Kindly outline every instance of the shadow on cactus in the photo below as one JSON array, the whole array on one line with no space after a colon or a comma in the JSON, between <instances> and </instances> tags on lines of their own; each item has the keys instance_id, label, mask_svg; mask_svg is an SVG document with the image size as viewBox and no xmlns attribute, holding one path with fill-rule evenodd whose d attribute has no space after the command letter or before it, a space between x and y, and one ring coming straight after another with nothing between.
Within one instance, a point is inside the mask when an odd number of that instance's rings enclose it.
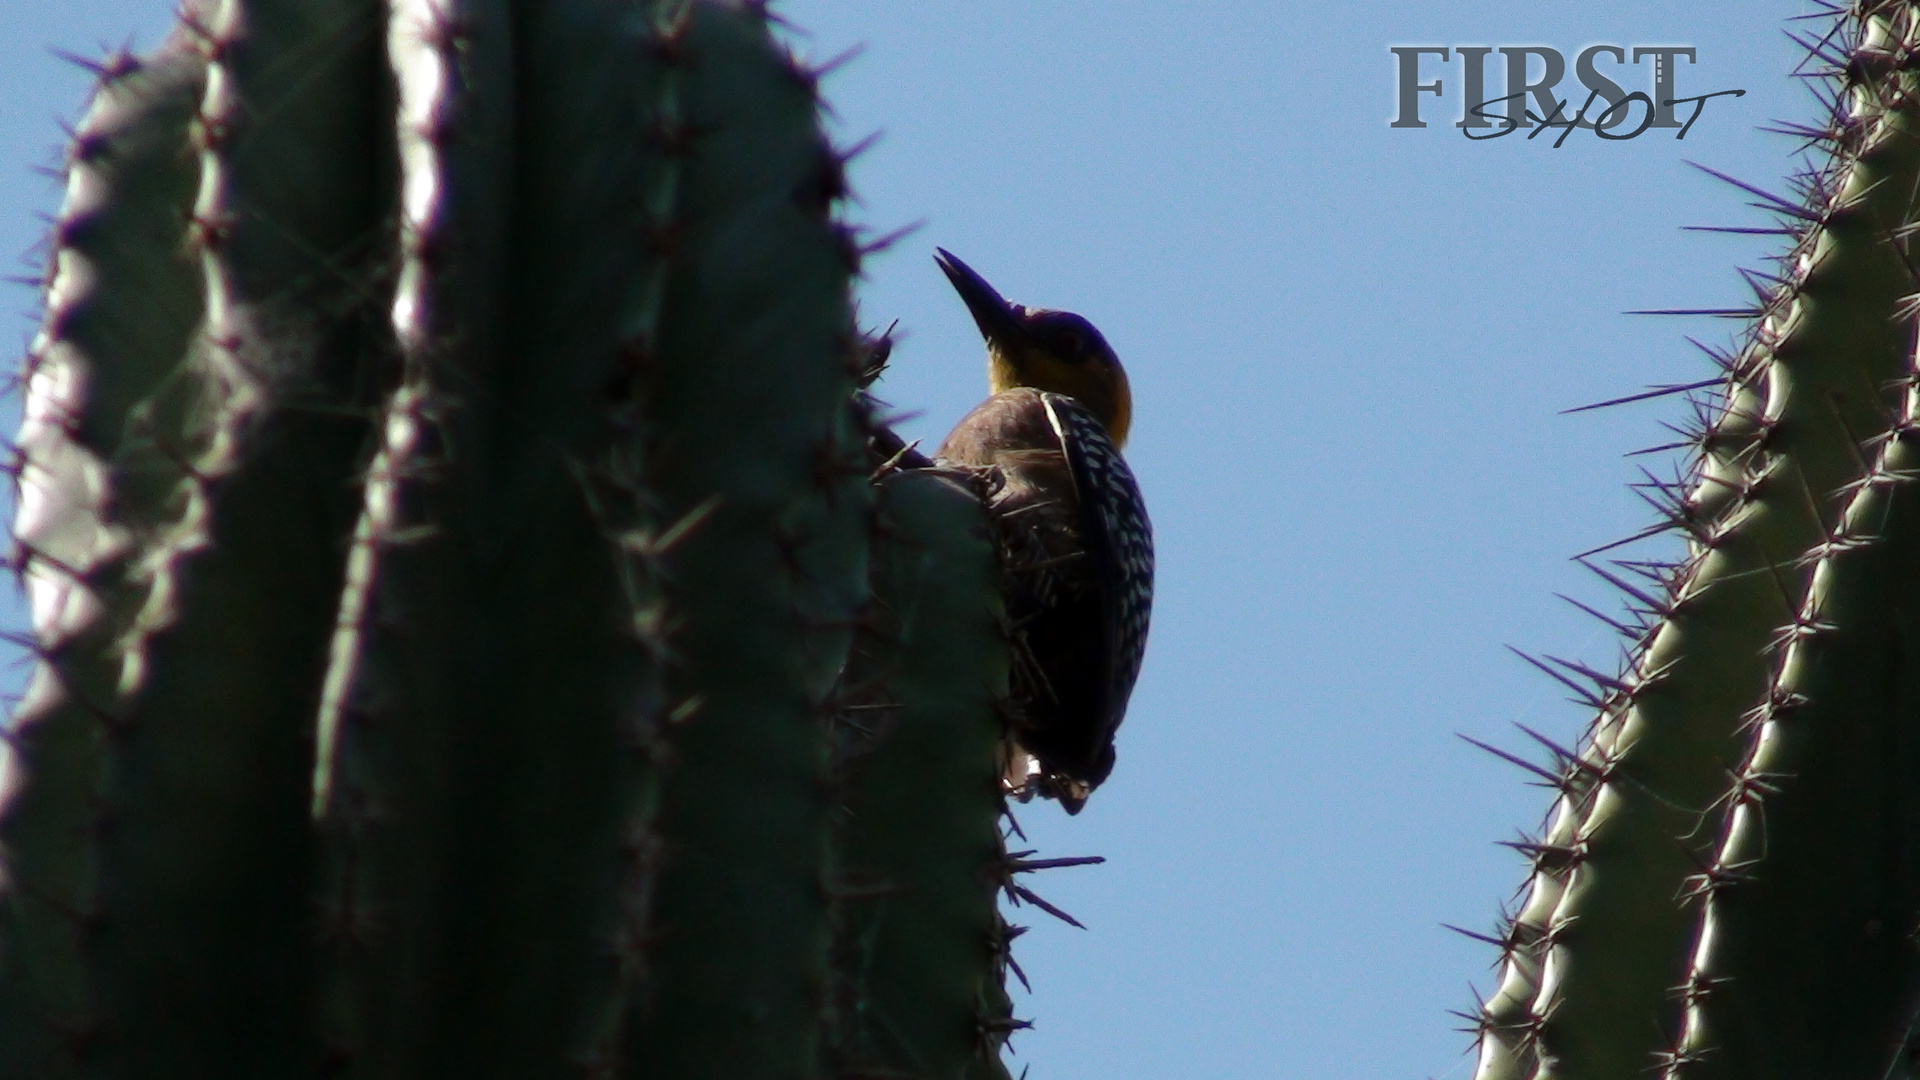
<instances>
[{"instance_id":1,"label":"shadow on cactus","mask_svg":"<svg viewBox=\"0 0 1920 1080\"><path fill-rule=\"evenodd\" d=\"M1920 177L1920 10L1913 2L1829 7L1803 39L1825 114L1811 125L1786 125L1816 159L1786 197L1735 181L1778 218L1788 246L1772 273L1749 275L1758 296L1737 349L1714 356L1724 378L1691 389L1690 458L1679 482L1650 486L1659 531L1680 534L1686 555L1674 564L1619 558L1614 544L1582 558L1627 594L1629 661L1618 677L1552 658L1534 662L1575 690L1596 715L1579 747L1547 745L1552 762L1531 768L1560 792L1541 834L1514 845L1533 862L1518 910L1483 939L1499 948L1500 983L1472 1014L1480 1078L1879 1078L1912 1075L1920 981L1920 516L1920 391L1914 358Z\"/></svg>"},{"instance_id":2,"label":"shadow on cactus","mask_svg":"<svg viewBox=\"0 0 1920 1080\"><path fill-rule=\"evenodd\" d=\"M1049 743L1032 626L1083 586L1010 506L1007 462L910 460L863 394L884 355L853 324L849 285L865 251L837 213L845 160L820 133L816 73L786 54L761 3L455 0L197 0L154 56L110 60L72 145L40 330L27 361L15 531L38 661L0 760L0 1076L1005 1077L1011 938L996 898L1043 904L1016 875L1090 860L1037 860L1004 844L1005 777L1075 800L1096 784L1136 666L1151 572L1143 512L1125 537L1081 498L1071 558L1135 573L1139 611L1097 608L1103 686L1087 770ZM1104 429L1076 430L1072 399L1049 392L1050 449L1073 483L1132 481Z\"/></svg>"}]
</instances>

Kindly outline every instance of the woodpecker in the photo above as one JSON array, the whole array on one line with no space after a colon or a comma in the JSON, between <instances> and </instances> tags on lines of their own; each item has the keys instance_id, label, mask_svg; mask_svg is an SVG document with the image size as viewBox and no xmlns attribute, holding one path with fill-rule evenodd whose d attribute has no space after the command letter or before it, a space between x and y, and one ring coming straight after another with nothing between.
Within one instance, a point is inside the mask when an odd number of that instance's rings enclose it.
<instances>
[{"instance_id":1,"label":"woodpecker","mask_svg":"<svg viewBox=\"0 0 1920 1080\"><path fill-rule=\"evenodd\" d=\"M1075 814L1114 766L1113 742L1142 662L1152 600L1153 556L1151 526L1136 482L1121 453L1131 423L1131 397L1127 377L1113 349L1091 323L1075 313L1010 304L976 272L942 248L935 259L961 297L986 341L989 397L954 426L935 456L947 463L994 470L997 486L989 503L1007 549L1011 586L1007 605L1017 644L1012 676L1014 753L1007 782L1023 799L1038 792Z\"/></svg>"}]
</instances>

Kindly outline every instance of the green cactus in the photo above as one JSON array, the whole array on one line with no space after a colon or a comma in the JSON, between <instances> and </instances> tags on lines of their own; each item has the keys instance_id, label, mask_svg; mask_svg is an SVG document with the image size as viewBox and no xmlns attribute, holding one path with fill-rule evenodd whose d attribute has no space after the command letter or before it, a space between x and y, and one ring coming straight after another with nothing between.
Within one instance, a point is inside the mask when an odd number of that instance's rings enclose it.
<instances>
[{"instance_id":1,"label":"green cactus","mask_svg":"<svg viewBox=\"0 0 1920 1080\"><path fill-rule=\"evenodd\" d=\"M16 526L40 661L7 743L0 806L0 1078L172 1076L1003 1076L1010 937L994 898L1035 863L1005 852L1000 832L1009 638L999 557L974 474L915 471L872 480L885 434L856 390L872 373L848 300L862 251L835 213L843 162L819 131L815 79L773 40L762 4L673 0L205 0L153 57L110 62L72 151L42 330L29 359Z\"/></svg>"},{"instance_id":2,"label":"green cactus","mask_svg":"<svg viewBox=\"0 0 1920 1080\"><path fill-rule=\"evenodd\" d=\"M1645 614L1632 663L1618 679L1561 662L1599 714L1578 751L1554 748L1559 797L1541 838L1521 844L1534 864L1522 909L1489 938L1501 948L1503 980L1477 1013L1481 1079L1766 1076L1887 1076L1920 998L1920 959L1908 936L1920 928L1919 817L1908 791L1918 779L1905 599L1920 539L1910 523L1916 272L1910 237L1920 217L1920 20L1912 3L1862 2L1841 13L1814 52L1830 69L1832 116L1804 132L1830 159L1806 176L1802 202L1762 194L1794 239L1736 354L1722 358L1726 379L1696 434L1690 481L1668 491L1663 528L1684 533L1687 558L1655 573L1656 590L1629 590Z\"/></svg>"},{"instance_id":3,"label":"green cactus","mask_svg":"<svg viewBox=\"0 0 1920 1080\"><path fill-rule=\"evenodd\" d=\"M77 915L94 883L91 844L84 843L103 769L102 724L122 678L117 637L133 627L148 589L137 576L132 544L171 521L168 480L178 477L152 427L156 409L177 414L184 391L176 374L203 314L198 279L183 251L196 177L187 149L189 125L204 88L204 64L176 41L149 62L114 59L76 136L69 166L70 197L58 227L44 327L27 378L28 409L18 441L22 465L15 535L31 556L22 567L40 641L48 650L14 715L6 765L7 812L0 819L0 842L8 853L7 976L0 986L0 1043L11 1060L46 1076L62 1042L59 1027L37 1017L81 1016L86 1007ZM110 466L115 474L113 500L107 499Z\"/></svg>"},{"instance_id":4,"label":"green cactus","mask_svg":"<svg viewBox=\"0 0 1920 1080\"><path fill-rule=\"evenodd\" d=\"M997 565L980 493L967 473L923 469L893 474L883 482L876 518L872 606L848 669L839 756L846 779L836 850L845 897L836 941L842 1024L837 1053L853 1070L885 1075L935 1075L934 1063L979 1055L967 1077L1003 1076L993 1052L1013 1024L1003 984L1008 930L988 895L969 887L1007 864L1000 833L994 825L1006 760L995 739L1009 681L1001 608L979 604L981 593L997 590ZM957 745L973 747L970 755L954 755Z\"/></svg>"}]
</instances>

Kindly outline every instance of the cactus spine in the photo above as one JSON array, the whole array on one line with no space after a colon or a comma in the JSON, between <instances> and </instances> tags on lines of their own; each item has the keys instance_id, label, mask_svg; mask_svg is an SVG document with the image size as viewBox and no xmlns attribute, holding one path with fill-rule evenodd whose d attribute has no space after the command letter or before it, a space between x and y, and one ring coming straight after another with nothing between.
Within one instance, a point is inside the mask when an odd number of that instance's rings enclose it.
<instances>
[{"instance_id":1,"label":"cactus spine","mask_svg":"<svg viewBox=\"0 0 1920 1080\"><path fill-rule=\"evenodd\" d=\"M874 422L854 391L869 372L847 297L862 252L835 216L843 161L819 133L815 78L774 42L762 4L672 0L206 0L154 57L110 63L72 153L42 331L29 357L16 525L40 662L5 749L0 808L0 1077L236 1076L1005 1076L1007 939L993 899L1019 869L998 834L1008 629L1001 622L1001 571L973 477L907 474L872 483Z\"/></svg>"}]
</instances>

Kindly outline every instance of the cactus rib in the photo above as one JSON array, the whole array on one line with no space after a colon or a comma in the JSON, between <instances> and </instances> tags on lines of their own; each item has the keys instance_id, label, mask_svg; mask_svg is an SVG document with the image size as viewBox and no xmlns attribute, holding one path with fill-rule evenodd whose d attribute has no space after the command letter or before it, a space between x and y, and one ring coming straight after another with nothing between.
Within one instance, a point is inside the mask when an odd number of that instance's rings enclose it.
<instances>
[{"instance_id":1,"label":"cactus rib","mask_svg":"<svg viewBox=\"0 0 1920 1080\"><path fill-rule=\"evenodd\" d=\"M983 1078L1003 1076L998 1050L1009 1028L1010 1005L1003 992L1006 930L994 905L996 866L1005 858L995 821L1001 809L1006 737L999 707L1007 692L1007 651L1002 634L1001 572L975 479L968 473L927 469L887 474L882 480L874 530L873 603L843 681L842 812L835 845L844 902L837 913L835 970L841 1013L836 1057L842 1075L911 1074Z\"/></svg>"},{"instance_id":2,"label":"cactus rib","mask_svg":"<svg viewBox=\"0 0 1920 1080\"><path fill-rule=\"evenodd\" d=\"M9 947L0 956L0 1076L74 1076L72 1050L91 1028L94 1007L81 953L87 917L94 908L93 844L95 805L104 765L104 727L119 716L120 640L145 600L146 584L128 575L135 540L168 518L167 485L149 479L176 475L153 442L143 406L172 382L201 316L200 290L185 261L186 224L196 183L188 130L204 87L205 61L177 34L151 58L110 60L70 151L67 199L59 217L46 301L48 317L28 356L14 530L37 641L38 664L0 750L0 845L4 845L6 893L0 919Z\"/></svg>"}]
</instances>

